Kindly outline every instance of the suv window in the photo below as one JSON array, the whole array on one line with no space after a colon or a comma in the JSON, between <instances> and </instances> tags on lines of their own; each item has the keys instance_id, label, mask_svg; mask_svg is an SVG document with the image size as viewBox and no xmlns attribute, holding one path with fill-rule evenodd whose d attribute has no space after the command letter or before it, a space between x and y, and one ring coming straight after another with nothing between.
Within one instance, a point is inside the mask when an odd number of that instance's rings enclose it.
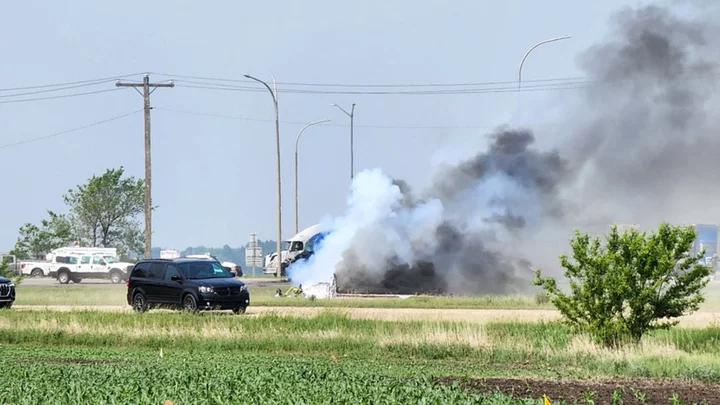
<instances>
[{"instance_id":1,"label":"suv window","mask_svg":"<svg viewBox=\"0 0 720 405\"><path fill-rule=\"evenodd\" d=\"M147 273L150 267L150 263L146 262L142 262L137 264L136 264L131 274L131 277L138 278L145 278L147 277Z\"/></svg>"},{"instance_id":2,"label":"suv window","mask_svg":"<svg viewBox=\"0 0 720 405\"><path fill-rule=\"evenodd\" d=\"M220 278L233 278L232 274L227 270L218 262L193 262L191 263L186 263L179 266L180 270L187 279L197 279Z\"/></svg>"},{"instance_id":3,"label":"suv window","mask_svg":"<svg viewBox=\"0 0 720 405\"><path fill-rule=\"evenodd\" d=\"M165 263L159 262L153 262L150 267L149 271L148 272L148 278L159 279L163 279L164 277Z\"/></svg>"},{"instance_id":4,"label":"suv window","mask_svg":"<svg viewBox=\"0 0 720 405\"><path fill-rule=\"evenodd\" d=\"M90 256L82 256L81 260L81 264L90 264L90 260L91 260Z\"/></svg>"},{"instance_id":5,"label":"suv window","mask_svg":"<svg viewBox=\"0 0 720 405\"><path fill-rule=\"evenodd\" d=\"M181 275L177 267L173 264L168 264L165 275L165 279L166 281L170 281L172 276L176 275L179 276Z\"/></svg>"},{"instance_id":6,"label":"suv window","mask_svg":"<svg viewBox=\"0 0 720 405\"><path fill-rule=\"evenodd\" d=\"M93 256L92 261L93 264L103 265L104 264L103 260L101 256Z\"/></svg>"},{"instance_id":7,"label":"suv window","mask_svg":"<svg viewBox=\"0 0 720 405\"><path fill-rule=\"evenodd\" d=\"M77 264L78 262L78 261L77 257L71 256L63 258L66 260L64 262L68 264Z\"/></svg>"}]
</instances>

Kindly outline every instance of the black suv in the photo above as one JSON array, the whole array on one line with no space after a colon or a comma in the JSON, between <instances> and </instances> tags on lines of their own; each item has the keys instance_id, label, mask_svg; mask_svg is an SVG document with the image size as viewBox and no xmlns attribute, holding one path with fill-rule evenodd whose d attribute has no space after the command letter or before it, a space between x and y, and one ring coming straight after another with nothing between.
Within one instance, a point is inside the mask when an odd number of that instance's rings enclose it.
<instances>
[{"instance_id":1,"label":"black suv","mask_svg":"<svg viewBox=\"0 0 720 405\"><path fill-rule=\"evenodd\" d=\"M11 308L15 300L15 287L13 281L7 278L0 276L0 308Z\"/></svg>"},{"instance_id":2,"label":"black suv","mask_svg":"<svg viewBox=\"0 0 720 405\"><path fill-rule=\"evenodd\" d=\"M205 259L178 258L169 260L165 259L151 259L138 262L133 268L127 283L127 301L137 313L145 312L150 306L180 308L190 312L201 310L224 310L231 309L236 313L244 313L249 305L249 292L245 283L236 279L234 274L226 269L218 261Z\"/></svg>"}]
</instances>

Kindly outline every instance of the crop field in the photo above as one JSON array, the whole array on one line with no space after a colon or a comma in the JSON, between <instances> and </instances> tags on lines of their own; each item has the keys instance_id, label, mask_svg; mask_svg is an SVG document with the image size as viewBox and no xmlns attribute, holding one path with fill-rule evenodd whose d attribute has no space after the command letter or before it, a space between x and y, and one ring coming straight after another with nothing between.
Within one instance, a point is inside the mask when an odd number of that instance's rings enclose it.
<instances>
[{"instance_id":1,"label":"crop field","mask_svg":"<svg viewBox=\"0 0 720 405\"><path fill-rule=\"evenodd\" d=\"M711 403L720 391L720 326L680 327L648 336L640 346L612 352L595 346L587 337L575 335L557 321L520 322L392 321L353 318L337 309L326 309L314 316L300 317L268 313L244 316L221 313L186 314L159 310L140 315L129 312L22 310L0 310L0 355L3 359L3 382L0 386L0 402L9 404L162 403L167 399L177 404L272 403L278 404L351 403L355 404L428 403L539 404L546 393L554 403L606 404L615 403L680 404Z\"/></svg>"},{"instance_id":2,"label":"crop field","mask_svg":"<svg viewBox=\"0 0 720 405\"><path fill-rule=\"evenodd\" d=\"M537 296L362 298L313 299L302 297L274 297L276 289L286 290L289 285L272 280L250 281L251 307L243 317L226 312L193 314L156 310L141 315L133 313L125 301L125 286L105 283L58 284L48 280L25 280L18 288L18 298L13 309L0 311L0 356L3 360L0 404L123 404L128 403L151 404L219 404L242 403L305 404L328 403L376 404L410 403L447 404L541 404L545 393L553 404L720 404L720 309L720 290L717 283L706 288L707 300L698 312L682 318L680 326L646 336L640 345L616 352L598 347L588 337L574 334L560 322L551 304Z\"/></svg>"}]
</instances>

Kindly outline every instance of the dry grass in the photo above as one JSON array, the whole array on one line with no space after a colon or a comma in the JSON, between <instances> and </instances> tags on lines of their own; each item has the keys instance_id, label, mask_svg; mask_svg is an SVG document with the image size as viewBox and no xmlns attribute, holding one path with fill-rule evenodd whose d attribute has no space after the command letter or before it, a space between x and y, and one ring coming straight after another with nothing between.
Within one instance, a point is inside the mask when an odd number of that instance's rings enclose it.
<instances>
[{"instance_id":1,"label":"dry grass","mask_svg":"<svg viewBox=\"0 0 720 405\"><path fill-rule=\"evenodd\" d=\"M483 324L495 322L546 322L560 319L560 314L553 310L514 310L492 309L431 309L409 308L333 308L333 312L345 314L354 319L364 319L386 321L462 322L468 323ZM247 314L251 316L265 314L269 314L310 317L328 312L328 308L318 307L249 307ZM80 311L123 312L131 312L131 308L127 306L84 306L62 305L41 306L29 305L17 305L12 308L19 310L46 310L63 312ZM703 327L720 325L720 312L697 312L680 318L679 327Z\"/></svg>"}]
</instances>

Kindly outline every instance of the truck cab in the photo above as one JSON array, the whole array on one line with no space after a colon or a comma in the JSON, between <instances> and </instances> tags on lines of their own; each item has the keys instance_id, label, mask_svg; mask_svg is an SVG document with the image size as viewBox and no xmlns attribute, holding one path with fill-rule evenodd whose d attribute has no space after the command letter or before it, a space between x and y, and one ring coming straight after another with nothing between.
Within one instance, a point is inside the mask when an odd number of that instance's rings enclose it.
<instances>
[{"instance_id":1,"label":"truck cab","mask_svg":"<svg viewBox=\"0 0 720 405\"><path fill-rule=\"evenodd\" d=\"M293 262L297 256L303 254L306 250L306 245L310 240L323 232L323 227L321 224L317 224L304 229L285 242L287 248L281 252L281 268L284 269L288 264ZM278 266L277 253L273 252L266 256L263 272L267 274L272 274L279 275Z\"/></svg>"}]
</instances>

